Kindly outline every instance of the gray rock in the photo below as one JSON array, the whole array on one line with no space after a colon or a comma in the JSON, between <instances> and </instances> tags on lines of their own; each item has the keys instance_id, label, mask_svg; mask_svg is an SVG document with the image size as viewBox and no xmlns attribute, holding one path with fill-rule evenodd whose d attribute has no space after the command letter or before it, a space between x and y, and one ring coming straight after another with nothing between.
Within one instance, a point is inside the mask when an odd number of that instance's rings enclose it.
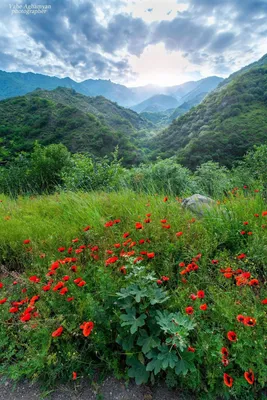
<instances>
[{"instance_id":1,"label":"gray rock","mask_svg":"<svg viewBox=\"0 0 267 400\"><path fill-rule=\"evenodd\" d=\"M213 208L212 207L216 205L216 202L212 199L208 197L199 194L195 194L185 199L181 202L182 206L196 214L200 216L204 215L205 211L209 211Z\"/></svg>"}]
</instances>

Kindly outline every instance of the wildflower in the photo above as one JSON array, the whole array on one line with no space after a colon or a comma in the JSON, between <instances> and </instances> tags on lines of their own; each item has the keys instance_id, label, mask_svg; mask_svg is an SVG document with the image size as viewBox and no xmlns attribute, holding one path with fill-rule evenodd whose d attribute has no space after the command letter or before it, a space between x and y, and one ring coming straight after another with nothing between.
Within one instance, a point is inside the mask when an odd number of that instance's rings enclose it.
<instances>
[{"instance_id":1,"label":"wildflower","mask_svg":"<svg viewBox=\"0 0 267 400\"><path fill-rule=\"evenodd\" d=\"M39 300L40 298L40 296L38 295L36 295L32 297L29 304L31 305L29 306L34 306L35 302Z\"/></svg>"},{"instance_id":2,"label":"wildflower","mask_svg":"<svg viewBox=\"0 0 267 400\"><path fill-rule=\"evenodd\" d=\"M244 325L248 326L252 326L252 327L256 325L256 319L251 317L245 317L244 320Z\"/></svg>"},{"instance_id":3,"label":"wildflower","mask_svg":"<svg viewBox=\"0 0 267 400\"><path fill-rule=\"evenodd\" d=\"M214 263L214 265L218 264L219 260L215 259L211 261L213 265Z\"/></svg>"},{"instance_id":4,"label":"wildflower","mask_svg":"<svg viewBox=\"0 0 267 400\"><path fill-rule=\"evenodd\" d=\"M165 276L162 276L161 280L162 279L164 281L169 281L169 277Z\"/></svg>"},{"instance_id":5,"label":"wildflower","mask_svg":"<svg viewBox=\"0 0 267 400\"><path fill-rule=\"evenodd\" d=\"M222 362L225 367L229 364L229 360L226 358L222 358Z\"/></svg>"},{"instance_id":6,"label":"wildflower","mask_svg":"<svg viewBox=\"0 0 267 400\"><path fill-rule=\"evenodd\" d=\"M74 265L72 267L71 265L71 269L73 272L77 272L77 267L78 266Z\"/></svg>"},{"instance_id":7,"label":"wildflower","mask_svg":"<svg viewBox=\"0 0 267 400\"><path fill-rule=\"evenodd\" d=\"M135 225L136 229L143 229L143 225L139 222L136 222Z\"/></svg>"},{"instance_id":8,"label":"wildflower","mask_svg":"<svg viewBox=\"0 0 267 400\"><path fill-rule=\"evenodd\" d=\"M55 291L57 291L63 288L64 284L64 282L61 282L61 281L57 283L52 290Z\"/></svg>"},{"instance_id":9,"label":"wildflower","mask_svg":"<svg viewBox=\"0 0 267 400\"><path fill-rule=\"evenodd\" d=\"M243 221L243 225L245 225L245 226L249 224L246 220L244 223Z\"/></svg>"},{"instance_id":10,"label":"wildflower","mask_svg":"<svg viewBox=\"0 0 267 400\"><path fill-rule=\"evenodd\" d=\"M185 310L188 315L192 315L194 311L193 307L189 306L185 308Z\"/></svg>"},{"instance_id":11,"label":"wildflower","mask_svg":"<svg viewBox=\"0 0 267 400\"><path fill-rule=\"evenodd\" d=\"M237 259L241 260L246 258L246 254L242 253L241 254L237 256Z\"/></svg>"},{"instance_id":12,"label":"wildflower","mask_svg":"<svg viewBox=\"0 0 267 400\"><path fill-rule=\"evenodd\" d=\"M165 225L162 225L162 228L166 229L170 229L171 225L167 224L163 224Z\"/></svg>"},{"instance_id":13,"label":"wildflower","mask_svg":"<svg viewBox=\"0 0 267 400\"><path fill-rule=\"evenodd\" d=\"M67 293L68 292L68 288L66 287L65 287L61 289L59 293L61 294L59 295L63 295Z\"/></svg>"},{"instance_id":14,"label":"wildflower","mask_svg":"<svg viewBox=\"0 0 267 400\"><path fill-rule=\"evenodd\" d=\"M253 371L250 369L249 371L244 373L244 376L247 382L251 385L253 385L255 379Z\"/></svg>"},{"instance_id":15,"label":"wildflower","mask_svg":"<svg viewBox=\"0 0 267 400\"><path fill-rule=\"evenodd\" d=\"M163 202L167 202L168 201L168 197L166 195L163 200Z\"/></svg>"},{"instance_id":16,"label":"wildflower","mask_svg":"<svg viewBox=\"0 0 267 400\"><path fill-rule=\"evenodd\" d=\"M23 242L23 244L28 244L32 241L29 239L25 239Z\"/></svg>"},{"instance_id":17,"label":"wildflower","mask_svg":"<svg viewBox=\"0 0 267 400\"><path fill-rule=\"evenodd\" d=\"M68 297L67 300L69 302L73 301L74 299L74 297Z\"/></svg>"},{"instance_id":18,"label":"wildflower","mask_svg":"<svg viewBox=\"0 0 267 400\"><path fill-rule=\"evenodd\" d=\"M40 277L39 279L36 275L29 277L29 279L31 282L38 283L40 281Z\"/></svg>"},{"instance_id":19,"label":"wildflower","mask_svg":"<svg viewBox=\"0 0 267 400\"><path fill-rule=\"evenodd\" d=\"M61 335L63 331L63 327L61 325L59 328L55 330L52 334L52 337L57 337L61 336Z\"/></svg>"},{"instance_id":20,"label":"wildflower","mask_svg":"<svg viewBox=\"0 0 267 400\"><path fill-rule=\"evenodd\" d=\"M4 285L1 281L0 283L0 288L1 290L4 286Z\"/></svg>"},{"instance_id":21,"label":"wildflower","mask_svg":"<svg viewBox=\"0 0 267 400\"><path fill-rule=\"evenodd\" d=\"M242 235L245 235L246 233L246 231L240 231L241 236Z\"/></svg>"},{"instance_id":22,"label":"wildflower","mask_svg":"<svg viewBox=\"0 0 267 400\"><path fill-rule=\"evenodd\" d=\"M77 379L77 373L74 371L72 374L72 379L75 380Z\"/></svg>"},{"instance_id":23,"label":"wildflower","mask_svg":"<svg viewBox=\"0 0 267 400\"><path fill-rule=\"evenodd\" d=\"M91 229L91 227L89 226L85 226L87 227L83 228L83 232L84 230L85 232Z\"/></svg>"},{"instance_id":24,"label":"wildflower","mask_svg":"<svg viewBox=\"0 0 267 400\"><path fill-rule=\"evenodd\" d=\"M88 337L91 333L94 327L94 323L91 321L87 322L84 322L80 327L82 330L83 328L83 335L86 337Z\"/></svg>"},{"instance_id":25,"label":"wildflower","mask_svg":"<svg viewBox=\"0 0 267 400\"><path fill-rule=\"evenodd\" d=\"M10 313L17 313L19 311L18 307L14 306L15 307L11 307L9 310Z\"/></svg>"},{"instance_id":26,"label":"wildflower","mask_svg":"<svg viewBox=\"0 0 267 400\"><path fill-rule=\"evenodd\" d=\"M160 222L164 224L167 222L167 219L161 219Z\"/></svg>"},{"instance_id":27,"label":"wildflower","mask_svg":"<svg viewBox=\"0 0 267 400\"><path fill-rule=\"evenodd\" d=\"M121 244L119 243L117 243L115 244L114 245L115 248L120 248L121 246Z\"/></svg>"},{"instance_id":28,"label":"wildflower","mask_svg":"<svg viewBox=\"0 0 267 400\"><path fill-rule=\"evenodd\" d=\"M224 374L224 384L230 388L232 387L233 383L233 378L229 375L225 373Z\"/></svg>"},{"instance_id":29,"label":"wildflower","mask_svg":"<svg viewBox=\"0 0 267 400\"><path fill-rule=\"evenodd\" d=\"M176 237L179 237L183 235L183 232L180 231L176 233Z\"/></svg>"},{"instance_id":30,"label":"wildflower","mask_svg":"<svg viewBox=\"0 0 267 400\"><path fill-rule=\"evenodd\" d=\"M206 303L201 305L200 305L199 309L200 307L200 310L205 311L207 310L207 304Z\"/></svg>"},{"instance_id":31,"label":"wildflower","mask_svg":"<svg viewBox=\"0 0 267 400\"><path fill-rule=\"evenodd\" d=\"M116 256L108 258L105 262L105 266L107 266L116 262L119 258Z\"/></svg>"},{"instance_id":32,"label":"wildflower","mask_svg":"<svg viewBox=\"0 0 267 400\"><path fill-rule=\"evenodd\" d=\"M180 268L185 267L185 263L184 262L181 262L179 263L179 267L182 267Z\"/></svg>"},{"instance_id":33,"label":"wildflower","mask_svg":"<svg viewBox=\"0 0 267 400\"><path fill-rule=\"evenodd\" d=\"M146 254L149 259L151 259L155 257L155 253L153 252L149 253Z\"/></svg>"},{"instance_id":34,"label":"wildflower","mask_svg":"<svg viewBox=\"0 0 267 400\"><path fill-rule=\"evenodd\" d=\"M159 279L155 282L157 282L158 285L159 283L159 285L163 283L163 281Z\"/></svg>"},{"instance_id":35,"label":"wildflower","mask_svg":"<svg viewBox=\"0 0 267 400\"><path fill-rule=\"evenodd\" d=\"M195 348L194 348L190 346L186 349L190 352L195 352Z\"/></svg>"},{"instance_id":36,"label":"wildflower","mask_svg":"<svg viewBox=\"0 0 267 400\"><path fill-rule=\"evenodd\" d=\"M230 341L235 342L237 341L237 336L235 332L234 331L230 331L227 333L227 337Z\"/></svg>"},{"instance_id":37,"label":"wildflower","mask_svg":"<svg viewBox=\"0 0 267 400\"><path fill-rule=\"evenodd\" d=\"M114 222L113 224L113 221L109 221L104 224L105 227L109 227L113 226Z\"/></svg>"},{"instance_id":38,"label":"wildflower","mask_svg":"<svg viewBox=\"0 0 267 400\"><path fill-rule=\"evenodd\" d=\"M191 294L190 297L194 302L197 298L198 297L194 294Z\"/></svg>"},{"instance_id":39,"label":"wildflower","mask_svg":"<svg viewBox=\"0 0 267 400\"><path fill-rule=\"evenodd\" d=\"M248 233L246 234L250 236L254 234L253 233L252 231L248 231L250 232L246 232Z\"/></svg>"},{"instance_id":40,"label":"wildflower","mask_svg":"<svg viewBox=\"0 0 267 400\"><path fill-rule=\"evenodd\" d=\"M236 318L238 322L243 323L244 323L245 317L242 315L238 315Z\"/></svg>"},{"instance_id":41,"label":"wildflower","mask_svg":"<svg viewBox=\"0 0 267 400\"><path fill-rule=\"evenodd\" d=\"M0 304L2 304L6 303L7 299L8 298L4 298L0 300Z\"/></svg>"},{"instance_id":42,"label":"wildflower","mask_svg":"<svg viewBox=\"0 0 267 400\"><path fill-rule=\"evenodd\" d=\"M131 233L127 232L123 234L123 238L127 238L130 234Z\"/></svg>"},{"instance_id":43,"label":"wildflower","mask_svg":"<svg viewBox=\"0 0 267 400\"><path fill-rule=\"evenodd\" d=\"M86 282L83 280L81 280L78 284L77 286L80 287L82 287L86 285Z\"/></svg>"},{"instance_id":44,"label":"wildflower","mask_svg":"<svg viewBox=\"0 0 267 400\"><path fill-rule=\"evenodd\" d=\"M80 283L82 280L83 279L79 277L75 279L74 282L76 284Z\"/></svg>"},{"instance_id":45,"label":"wildflower","mask_svg":"<svg viewBox=\"0 0 267 400\"><path fill-rule=\"evenodd\" d=\"M77 243L79 240L80 239L76 238L72 240L73 243Z\"/></svg>"},{"instance_id":46,"label":"wildflower","mask_svg":"<svg viewBox=\"0 0 267 400\"><path fill-rule=\"evenodd\" d=\"M227 348L226 347L222 347L221 349L221 353L224 357L228 357L229 356L229 352Z\"/></svg>"},{"instance_id":47,"label":"wildflower","mask_svg":"<svg viewBox=\"0 0 267 400\"><path fill-rule=\"evenodd\" d=\"M199 290L197 293L197 297L203 299L205 296L205 292L203 290Z\"/></svg>"},{"instance_id":48,"label":"wildflower","mask_svg":"<svg viewBox=\"0 0 267 400\"><path fill-rule=\"evenodd\" d=\"M125 266L121 266L123 267L119 267L121 268L119 269L122 274L126 275L127 271Z\"/></svg>"},{"instance_id":49,"label":"wildflower","mask_svg":"<svg viewBox=\"0 0 267 400\"><path fill-rule=\"evenodd\" d=\"M267 211L263 211L262 214L262 216L267 216Z\"/></svg>"},{"instance_id":50,"label":"wildflower","mask_svg":"<svg viewBox=\"0 0 267 400\"><path fill-rule=\"evenodd\" d=\"M145 215L147 216L145 217L149 217L147 218L151 217L151 213L149 213Z\"/></svg>"},{"instance_id":51,"label":"wildflower","mask_svg":"<svg viewBox=\"0 0 267 400\"><path fill-rule=\"evenodd\" d=\"M30 320L31 318L31 314L29 313L25 313L27 314L23 314L20 318L20 319L22 322L26 322Z\"/></svg>"},{"instance_id":52,"label":"wildflower","mask_svg":"<svg viewBox=\"0 0 267 400\"><path fill-rule=\"evenodd\" d=\"M51 287L48 283L48 285L43 286L42 289L44 291L48 291L52 288Z\"/></svg>"},{"instance_id":53,"label":"wildflower","mask_svg":"<svg viewBox=\"0 0 267 400\"><path fill-rule=\"evenodd\" d=\"M249 286L255 286L259 285L259 281L256 279L251 279L253 280L249 281Z\"/></svg>"},{"instance_id":54,"label":"wildflower","mask_svg":"<svg viewBox=\"0 0 267 400\"><path fill-rule=\"evenodd\" d=\"M149 218L147 218L143 221L146 223L150 223L151 221L151 219Z\"/></svg>"},{"instance_id":55,"label":"wildflower","mask_svg":"<svg viewBox=\"0 0 267 400\"><path fill-rule=\"evenodd\" d=\"M58 250L60 252L64 252L65 251L65 247L59 247Z\"/></svg>"},{"instance_id":56,"label":"wildflower","mask_svg":"<svg viewBox=\"0 0 267 400\"><path fill-rule=\"evenodd\" d=\"M265 305L266 303L267 305L267 298L264 299L260 302Z\"/></svg>"},{"instance_id":57,"label":"wildflower","mask_svg":"<svg viewBox=\"0 0 267 400\"><path fill-rule=\"evenodd\" d=\"M63 281L67 281L71 278L67 275L63 277L62 279Z\"/></svg>"},{"instance_id":58,"label":"wildflower","mask_svg":"<svg viewBox=\"0 0 267 400\"><path fill-rule=\"evenodd\" d=\"M259 217L259 214L257 213L253 215L256 217Z\"/></svg>"}]
</instances>

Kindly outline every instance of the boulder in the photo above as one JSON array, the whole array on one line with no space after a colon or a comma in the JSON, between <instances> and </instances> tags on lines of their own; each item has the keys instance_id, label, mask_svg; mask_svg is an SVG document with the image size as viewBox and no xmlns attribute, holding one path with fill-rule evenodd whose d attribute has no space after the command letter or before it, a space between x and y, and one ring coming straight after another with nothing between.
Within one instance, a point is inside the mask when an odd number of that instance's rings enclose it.
<instances>
[{"instance_id":1,"label":"boulder","mask_svg":"<svg viewBox=\"0 0 267 400\"><path fill-rule=\"evenodd\" d=\"M199 194L195 194L191 196L182 200L182 206L188 209L194 213L200 216L203 216L205 212L211 210L212 207L216 205L216 202L212 199L208 197Z\"/></svg>"}]
</instances>

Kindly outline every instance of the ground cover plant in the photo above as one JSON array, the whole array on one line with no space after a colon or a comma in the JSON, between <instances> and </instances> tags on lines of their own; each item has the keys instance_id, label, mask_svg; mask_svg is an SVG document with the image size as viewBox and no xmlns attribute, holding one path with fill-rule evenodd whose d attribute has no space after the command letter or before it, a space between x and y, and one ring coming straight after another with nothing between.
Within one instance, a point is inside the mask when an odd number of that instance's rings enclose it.
<instances>
[{"instance_id":1,"label":"ground cover plant","mask_svg":"<svg viewBox=\"0 0 267 400\"><path fill-rule=\"evenodd\" d=\"M267 237L267 207L260 189L245 186L230 190L214 209L200 218L183 209L179 197L129 191L105 193L100 192L82 193L63 192L50 195L10 198L4 195L0 197L0 260L1 264L0 295L0 321L1 375L17 380L24 378L42 381L48 388L58 382L78 381L83 377L98 377L105 373L113 373L116 377L132 378L139 384L165 380L169 386L192 391L200 398L264 398L267 374L266 351L266 314L267 300L266 279Z\"/></svg>"}]
</instances>

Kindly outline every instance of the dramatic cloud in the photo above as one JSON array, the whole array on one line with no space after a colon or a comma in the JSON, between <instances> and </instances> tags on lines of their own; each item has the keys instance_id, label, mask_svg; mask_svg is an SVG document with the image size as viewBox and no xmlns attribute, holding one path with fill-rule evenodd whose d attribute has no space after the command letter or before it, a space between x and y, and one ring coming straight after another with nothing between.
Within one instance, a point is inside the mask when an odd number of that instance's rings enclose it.
<instances>
[{"instance_id":1,"label":"dramatic cloud","mask_svg":"<svg viewBox=\"0 0 267 400\"><path fill-rule=\"evenodd\" d=\"M52 6L44 14L14 13L12 9L15 5L23 7L29 3L23 0L0 0L0 69L11 71L30 71L61 76L69 76L77 80L92 78L111 79L118 82L132 82L137 81L157 83L160 75L168 69L170 83L178 83L190 76L226 75L250 62L254 61L266 52L267 20L267 0L261 0L126 0L37 0L35 4ZM152 64L148 62L148 54L152 54ZM160 49L158 59L156 55L156 49ZM144 70L149 63L150 71ZM168 59L173 66L168 68ZM158 72L153 76L153 68Z\"/></svg>"}]
</instances>

